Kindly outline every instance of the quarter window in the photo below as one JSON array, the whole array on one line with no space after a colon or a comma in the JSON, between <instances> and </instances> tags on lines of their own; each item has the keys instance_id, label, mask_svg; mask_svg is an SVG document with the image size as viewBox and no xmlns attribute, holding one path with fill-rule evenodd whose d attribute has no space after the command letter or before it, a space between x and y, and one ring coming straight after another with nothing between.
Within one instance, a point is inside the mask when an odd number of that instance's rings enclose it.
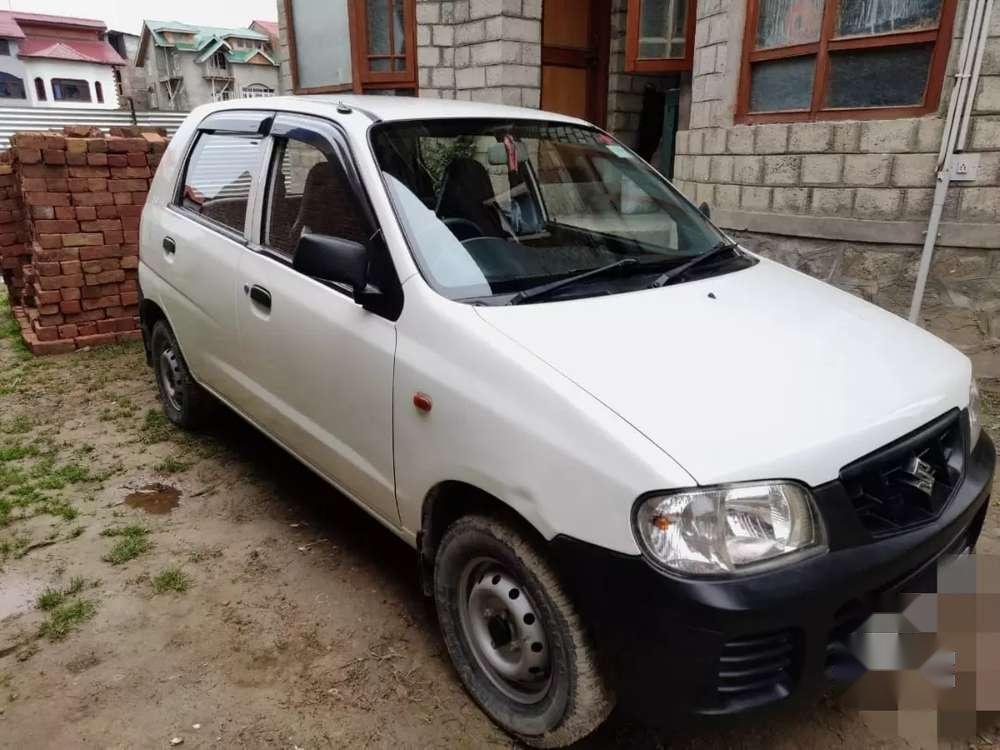
<instances>
[{"instance_id":1,"label":"quarter window","mask_svg":"<svg viewBox=\"0 0 1000 750\"><path fill-rule=\"evenodd\" d=\"M938 104L951 37L956 0L749 0L738 108L739 119L745 122L787 121L863 117L912 116L934 111Z\"/></svg>"},{"instance_id":2,"label":"quarter window","mask_svg":"<svg viewBox=\"0 0 1000 750\"><path fill-rule=\"evenodd\" d=\"M259 168L261 142L259 137L203 133L199 138L190 156L178 202L183 208L213 222L243 235L244 231L253 177Z\"/></svg>"},{"instance_id":3,"label":"quarter window","mask_svg":"<svg viewBox=\"0 0 1000 750\"><path fill-rule=\"evenodd\" d=\"M86 80L72 79L54 78L51 83L53 96L53 100L62 101L87 102L91 102L91 96L89 84Z\"/></svg>"},{"instance_id":4,"label":"quarter window","mask_svg":"<svg viewBox=\"0 0 1000 750\"><path fill-rule=\"evenodd\" d=\"M627 0L626 70L630 72L654 73L690 70L692 66L695 24L695 0Z\"/></svg>"},{"instance_id":5,"label":"quarter window","mask_svg":"<svg viewBox=\"0 0 1000 750\"><path fill-rule=\"evenodd\" d=\"M279 139L277 143L277 156L271 177L264 245L288 257L292 257L299 239L304 233L321 234L359 242L366 242L370 236L362 209L339 160L315 145L297 140Z\"/></svg>"}]
</instances>

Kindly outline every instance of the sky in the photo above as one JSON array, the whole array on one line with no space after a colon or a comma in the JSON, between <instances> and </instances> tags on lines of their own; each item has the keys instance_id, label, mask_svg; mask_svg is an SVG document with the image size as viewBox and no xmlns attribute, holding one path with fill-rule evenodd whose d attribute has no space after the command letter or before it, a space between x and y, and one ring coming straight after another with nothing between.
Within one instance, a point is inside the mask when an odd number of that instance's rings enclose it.
<instances>
[{"instance_id":1,"label":"sky","mask_svg":"<svg viewBox=\"0 0 1000 750\"><path fill-rule=\"evenodd\" d=\"M143 19L172 20L209 26L240 27L248 25L252 19L277 20L277 0L0 0L0 10L13 10L101 19L111 29L135 33L140 32Z\"/></svg>"}]
</instances>

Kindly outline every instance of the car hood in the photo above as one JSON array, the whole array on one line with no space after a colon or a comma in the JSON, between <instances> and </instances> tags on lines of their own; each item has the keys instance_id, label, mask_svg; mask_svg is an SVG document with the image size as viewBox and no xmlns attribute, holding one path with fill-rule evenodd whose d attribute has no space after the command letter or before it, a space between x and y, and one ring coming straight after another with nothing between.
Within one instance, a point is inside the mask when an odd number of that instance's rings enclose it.
<instances>
[{"instance_id":1,"label":"car hood","mask_svg":"<svg viewBox=\"0 0 1000 750\"><path fill-rule=\"evenodd\" d=\"M835 478L843 466L956 407L966 407L971 367L968 358L941 340L889 312L776 263L763 260L752 268L660 289L551 303L475 309L486 321L605 404L673 458L701 484L772 478L798 479L813 486Z\"/></svg>"}]
</instances>

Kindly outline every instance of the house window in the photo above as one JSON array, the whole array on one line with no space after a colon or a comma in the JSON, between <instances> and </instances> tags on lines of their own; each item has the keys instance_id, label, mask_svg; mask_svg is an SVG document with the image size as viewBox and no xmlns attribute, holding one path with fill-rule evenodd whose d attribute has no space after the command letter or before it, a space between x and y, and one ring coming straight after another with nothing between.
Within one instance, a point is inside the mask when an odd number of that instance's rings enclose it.
<instances>
[{"instance_id":1,"label":"house window","mask_svg":"<svg viewBox=\"0 0 1000 750\"><path fill-rule=\"evenodd\" d=\"M368 90L387 89L416 90L416 0L284 0L289 29L289 39L293 84L296 93L325 93L353 90L360 93ZM332 43L332 40L349 40L349 44Z\"/></svg>"},{"instance_id":2,"label":"house window","mask_svg":"<svg viewBox=\"0 0 1000 750\"><path fill-rule=\"evenodd\" d=\"M738 105L738 119L743 122L759 122L913 116L937 110L952 31L956 0L749 0Z\"/></svg>"},{"instance_id":3,"label":"house window","mask_svg":"<svg viewBox=\"0 0 1000 750\"><path fill-rule=\"evenodd\" d=\"M228 66L227 58L225 52L220 50L213 55L211 59L211 67L220 71L225 71Z\"/></svg>"},{"instance_id":4,"label":"house window","mask_svg":"<svg viewBox=\"0 0 1000 750\"><path fill-rule=\"evenodd\" d=\"M694 42L695 18L695 0L628 0L626 38L626 70L630 72L651 73L690 70L692 66Z\"/></svg>"},{"instance_id":5,"label":"house window","mask_svg":"<svg viewBox=\"0 0 1000 750\"><path fill-rule=\"evenodd\" d=\"M41 77L35 77L34 82L36 97L37 101L46 101L47 98L44 81Z\"/></svg>"},{"instance_id":6,"label":"house window","mask_svg":"<svg viewBox=\"0 0 1000 750\"><path fill-rule=\"evenodd\" d=\"M91 98L89 83L86 80L54 78L51 83L53 99L57 101L90 102Z\"/></svg>"},{"instance_id":7,"label":"house window","mask_svg":"<svg viewBox=\"0 0 1000 750\"><path fill-rule=\"evenodd\" d=\"M26 98L23 80L8 73L0 72L0 98L5 98L22 99Z\"/></svg>"},{"instance_id":8,"label":"house window","mask_svg":"<svg viewBox=\"0 0 1000 750\"><path fill-rule=\"evenodd\" d=\"M4 39L0 39L0 56L10 56L10 47L9 40Z\"/></svg>"},{"instance_id":9,"label":"house window","mask_svg":"<svg viewBox=\"0 0 1000 750\"><path fill-rule=\"evenodd\" d=\"M103 90L101 82L95 82L95 92L96 98L98 103L104 103L104 99Z\"/></svg>"}]
</instances>

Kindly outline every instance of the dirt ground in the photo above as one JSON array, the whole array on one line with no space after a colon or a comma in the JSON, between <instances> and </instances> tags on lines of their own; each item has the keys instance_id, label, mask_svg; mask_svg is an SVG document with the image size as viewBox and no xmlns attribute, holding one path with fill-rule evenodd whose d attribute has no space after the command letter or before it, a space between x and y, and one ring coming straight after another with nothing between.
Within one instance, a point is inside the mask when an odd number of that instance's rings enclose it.
<instances>
[{"instance_id":1,"label":"dirt ground","mask_svg":"<svg viewBox=\"0 0 1000 750\"><path fill-rule=\"evenodd\" d=\"M448 661L432 610L419 592L411 550L235 416L224 413L209 433L194 437L178 432L163 421L139 344L34 360L24 352L0 309L0 747L23 748L158 748L182 739L184 747L456 747L511 746L467 698ZM827 700L807 711L774 715L728 729L707 727L667 737L616 717L585 745L589 747L896 748L906 743L874 734L860 717ZM1000 553L1000 510L988 521L980 551ZM963 748L1000 745L996 727L987 726ZM1000 437L999 389L987 394L994 436Z\"/></svg>"}]
</instances>

